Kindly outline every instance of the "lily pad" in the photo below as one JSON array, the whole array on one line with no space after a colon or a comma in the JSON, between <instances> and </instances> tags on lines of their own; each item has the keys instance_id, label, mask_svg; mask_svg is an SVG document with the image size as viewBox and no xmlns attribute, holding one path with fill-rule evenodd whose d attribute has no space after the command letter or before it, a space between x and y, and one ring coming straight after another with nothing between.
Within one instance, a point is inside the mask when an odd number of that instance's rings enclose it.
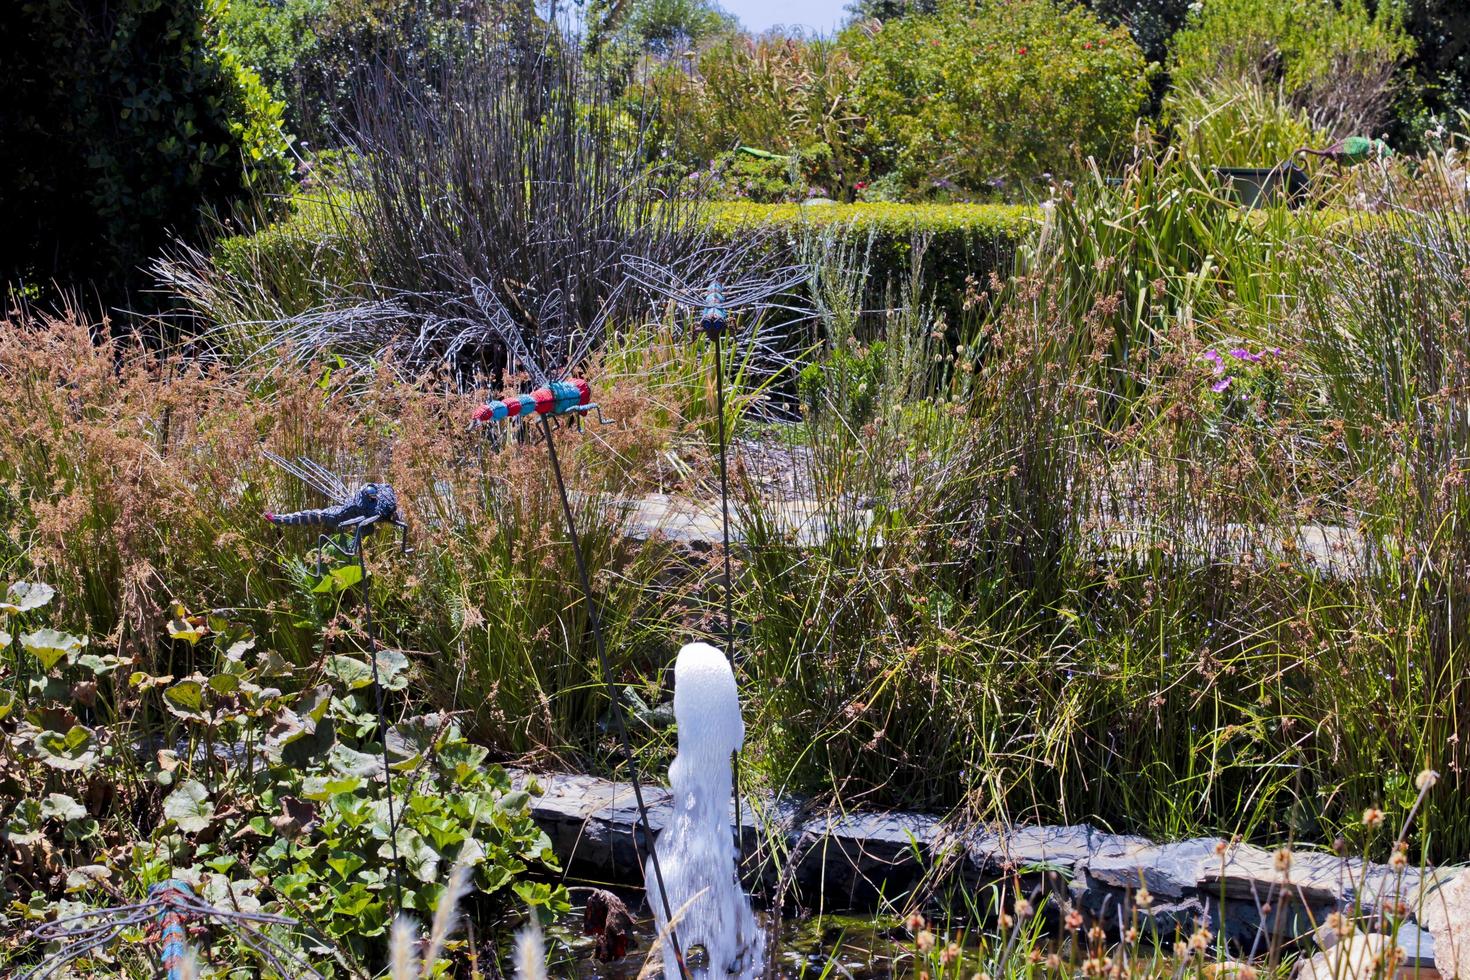
<instances>
[{"instance_id":1,"label":"lily pad","mask_svg":"<svg viewBox=\"0 0 1470 980\"><path fill-rule=\"evenodd\" d=\"M208 827L214 817L214 805L208 799L208 792L204 785L196 780L187 780L165 798L163 806L164 815L175 822L181 831L188 833L196 833Z\"/></svg>"},{"instance_id":2,"label":"lily pad","mask_svg":"<svg viewBox=\"0 0 1470 980\"><path fill-rule=\"evenodd\" d=\"M49 793L41 804L41 816L46 819L52 819L66 821L86 818L87 810L79 803L71 797L61 793Z\"/></svg>"},{"instance_id":3,"label":"lily pad","mask_svg":"<svg viewBox=\"0 0 1470 980\"><path fill-rule=\"evenodd\" d=\"M87 638L67 634L50 628L46 628L21 635L20 640L23 647L40 661L44 669L49 670L63 657L74 655L87 645Z\"/></svg>"},{"instance_id":4,"label":"lily pad","mask_svg":"<svg viewBox=\"0 0 1470 980\"><path fill-rule=\"evenodd\" d=\"M0 614L13 615L33 610L44 606L54 597L55 591L51 586L44 583L33 583L21 581L11 585L5 601L0 601Z\"/></svg>"},{"instance_id":5,"label":"lily pad","mask_svg":"<svg viewBox=\"0 0 1470 980\"><path fill-rule=\"evenodd\" d=\"M173 685L163 692L167 709L176 716L187 719L204 717L203 686L197 680L184 680Z\"/></svg>"}]
</instances>

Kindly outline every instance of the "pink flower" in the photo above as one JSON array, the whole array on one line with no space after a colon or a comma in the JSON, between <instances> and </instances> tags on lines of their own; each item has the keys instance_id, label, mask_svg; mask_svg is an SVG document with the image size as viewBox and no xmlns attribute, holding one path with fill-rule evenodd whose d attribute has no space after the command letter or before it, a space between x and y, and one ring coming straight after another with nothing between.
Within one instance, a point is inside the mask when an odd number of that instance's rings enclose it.
<instances>
[{"instance_id":1,"label":"pink flower","mask_svg":"<svg viewBox=\"0 0 1470 980\"><path fill-rule=\"evenodd\" d=\"M1224 392L1232 383L1234 377L1226 375L1211 386L1211 390L1216 393Z\"/></svg>"},{"instance_id":2,"label":"pink flower","mask_svg":"<svg viewBox=\"0 0 1470 980\"><path fill-rule=\"evenodd\" d=\"M1224 373L1224 364L1221 356L1215 349L1209 349L1202 355L1202 359L1211 362L1213 373L1219 375Z\"/></svg>"},{"instance_id":3,"label":"pink flower","mask_svg":"<svg viewBox=\"0 0 1470 980\"><path fill-rule=\"evenodd\" d=\"M1243 347L1233 349L1229 352L1232 357L1238 360L1254 363L1258 362L1262 359L1262 355L1253 353L1249 350Z\"/></svg>"}]
</instances>

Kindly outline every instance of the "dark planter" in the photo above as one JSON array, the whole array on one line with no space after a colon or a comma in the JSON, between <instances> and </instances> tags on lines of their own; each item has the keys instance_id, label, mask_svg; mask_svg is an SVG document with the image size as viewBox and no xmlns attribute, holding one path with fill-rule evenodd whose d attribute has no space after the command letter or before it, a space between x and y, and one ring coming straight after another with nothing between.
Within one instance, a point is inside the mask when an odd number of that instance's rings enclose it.
<instances>
[{"instance_id":1,"label":"dark planter","mask_svg":"<svg viewBox=\"0 0 1470 980\"><path fill-rule=\"evenodd\" d=\"M1214 168L1214 172L1221 181L1224 189L1232 194L1243 207L1252 209L1284 204L1291 208L1299 207L1305 201L1308 181L1305 171L1293 165L1285 163L1272 168Z\"/></svg>"}]
</instances>

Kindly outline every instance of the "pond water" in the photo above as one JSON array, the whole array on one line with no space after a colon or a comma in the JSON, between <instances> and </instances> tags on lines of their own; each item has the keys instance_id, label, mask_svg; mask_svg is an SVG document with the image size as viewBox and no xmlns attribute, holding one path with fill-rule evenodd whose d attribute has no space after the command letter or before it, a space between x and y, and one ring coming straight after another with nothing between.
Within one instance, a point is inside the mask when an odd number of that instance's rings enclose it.
<instances>
[{"instance_id":1,"label":"pond water","mask_svg":"<svg viewBox=\"0 0 1470 980\"><path fill-rule=\"evenodd\" d=\"M767 969L763 975L771 980L816 980L823 977L881 980L911 976L912 940L899 921L892 917L876 918L826 915L800 920L780 920L767 913L757 913L758 924L766 931ZM638 947L620 962L599 963L593 955L593 938L580 936L580 916L574 914L564 928L553 933L564 958L550 966L551 977L574 977L580 980L635 980L642 969L654 929L652 918L644 917L638 924ZM697 949L689 960L692 967L703 966L703 956Z\"/></svg>"}]
</instances>

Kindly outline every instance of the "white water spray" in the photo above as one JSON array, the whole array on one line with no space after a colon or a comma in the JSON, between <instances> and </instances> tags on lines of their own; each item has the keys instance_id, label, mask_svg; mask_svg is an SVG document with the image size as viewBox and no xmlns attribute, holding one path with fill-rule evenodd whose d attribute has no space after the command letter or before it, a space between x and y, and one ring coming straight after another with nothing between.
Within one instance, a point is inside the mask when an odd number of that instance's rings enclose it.
<instances>
[{"instance_id":1,"label":"white water spray","mask_svg":"<svg viewBox=\"0 0 1470 980\"><path fill-rule=\"evenodd\" d=\"M707 643L689 643L680 650L675 664L674 710L678 728L678 753L669 770L673 807L672 819L660 833L655 846L675 923L674 930L687 959L690 949L701 945L707 954L707 968L694 974L703 978L754 977L759 972L762 949L751 906L738 881L730 812L732 789L731 755L743 744L744 728L735 678L725 655ZM661 932L667 924L651 859L644 871L657 926ZM664 940L664 975L669 980L681 977L671 941Z\"/></svg>"}]
</instances>

